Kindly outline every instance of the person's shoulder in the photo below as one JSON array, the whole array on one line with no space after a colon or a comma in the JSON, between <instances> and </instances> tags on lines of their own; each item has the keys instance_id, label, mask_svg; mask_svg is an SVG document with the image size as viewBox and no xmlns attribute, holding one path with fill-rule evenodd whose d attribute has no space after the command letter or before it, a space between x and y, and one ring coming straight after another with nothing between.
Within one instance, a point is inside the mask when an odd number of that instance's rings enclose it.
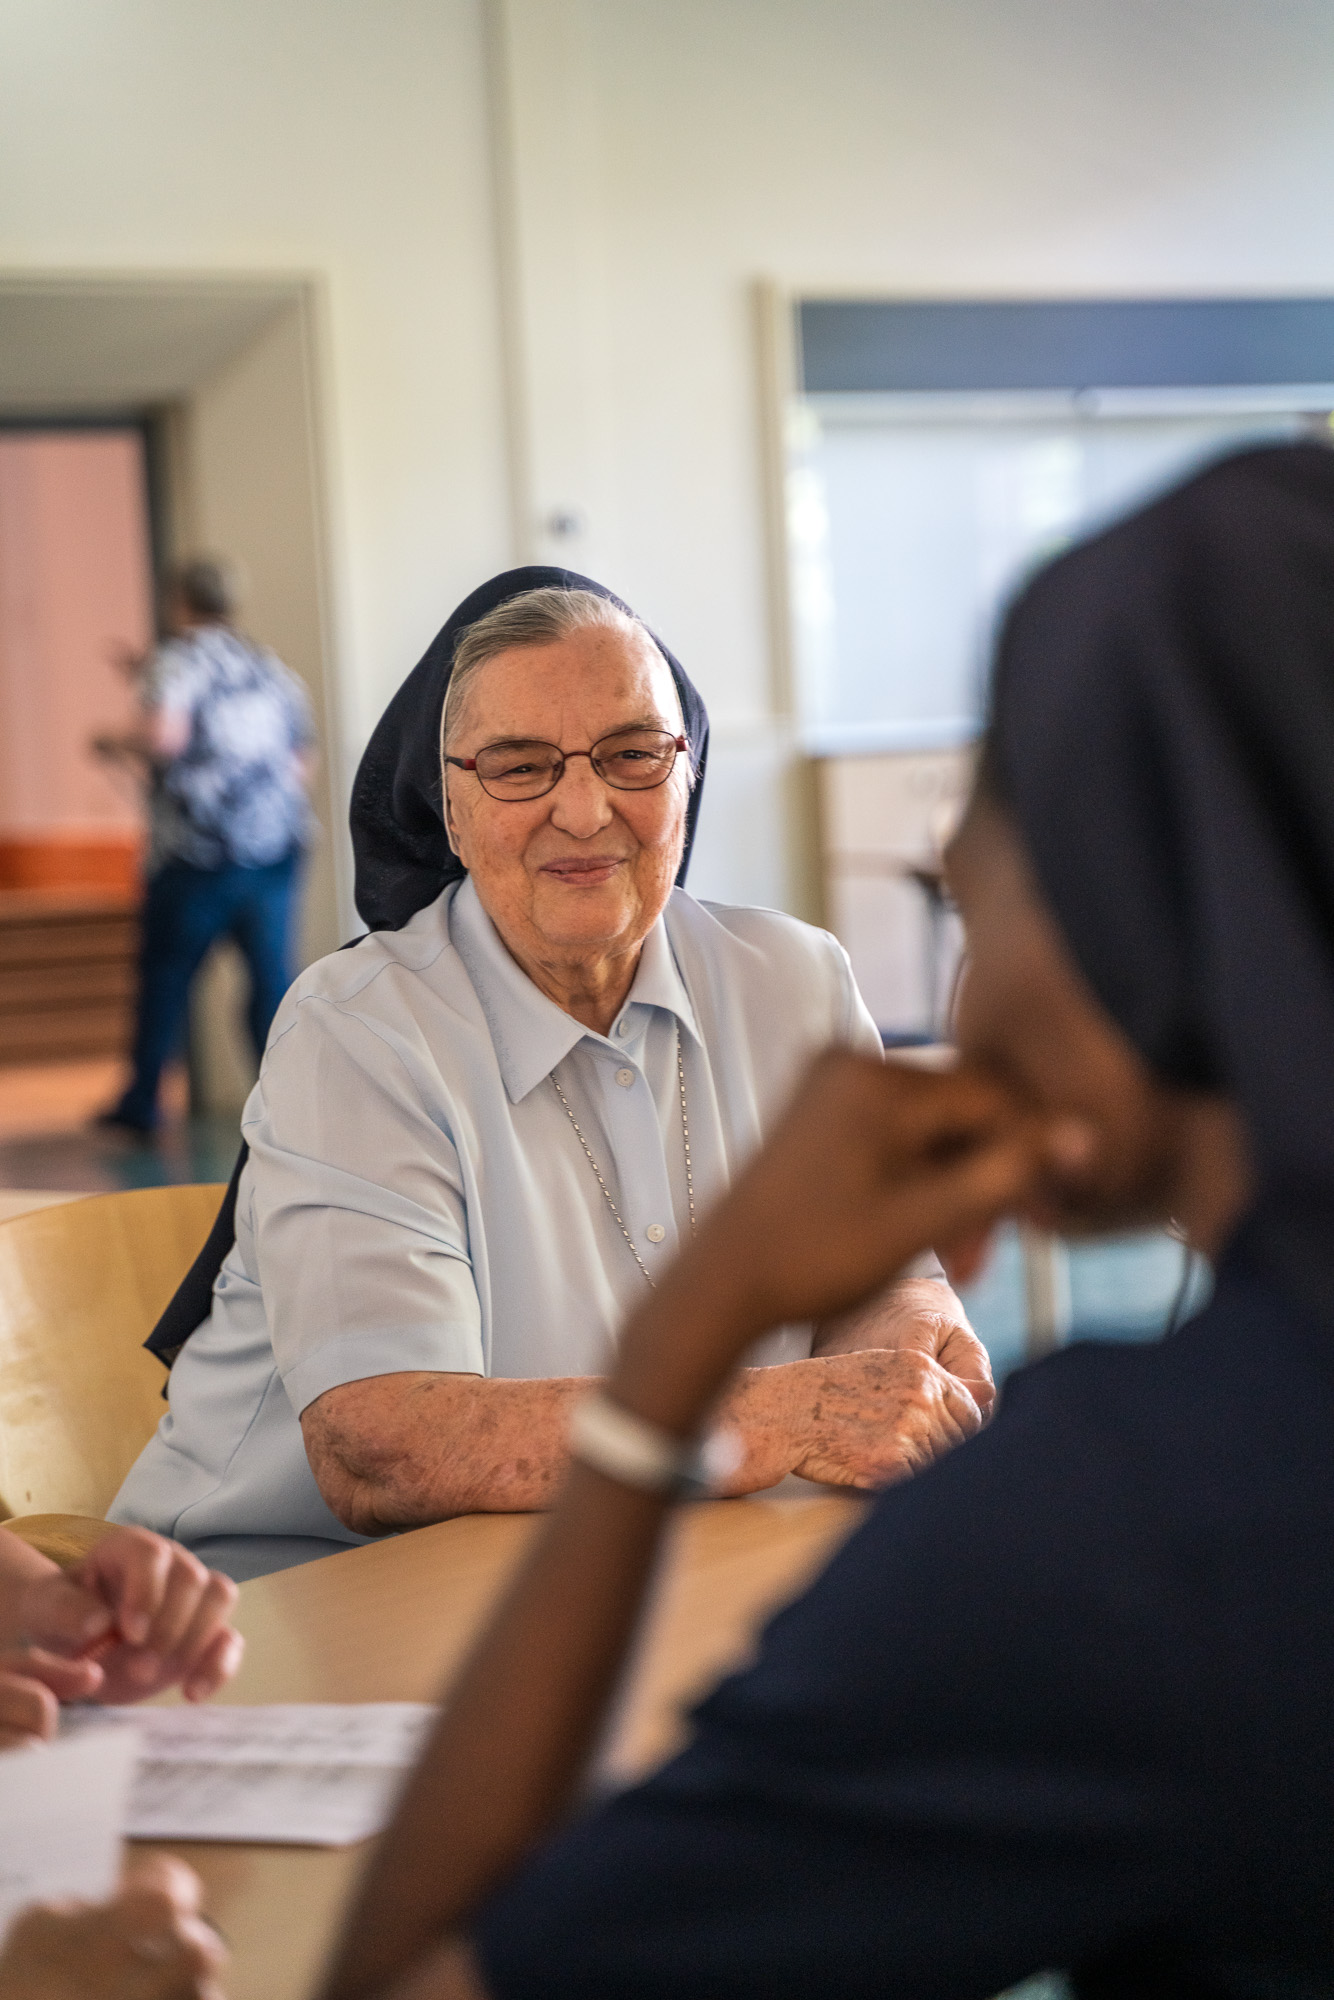
<instances>
[{"instance_id":1,"label":"person's shoulder","mask_svg":"<svg viewBox=\"0 0 1334 2000\"><path fill-rule=\"evenodd\" d=\"M148 663L150 670L164 665L177 666L188 664L194 657L195 650L190 639L185 636L172 634L160 640L156 645Z\"/></svg>"},{"instance_id":2,"label":"person's shoulder","mask_svg":"<svg viewBox=\"0 0 1334 2000\"><path fill-rule=\"evenodd\" d=\"M745 906L699 901L680 889L674 891L666 912L670 939L739 966L842 982L846 976L847 956L833 934L784 912L761 906Z\"/></svg>"},{"instance_id":3,"label":"person's shoulder","mask_svg":"<svg viewBox=\"0 0 1334 2000\"><path fill-rule=\"evenodd\" d=\"M859 1041L863 1012L847 955L833 935L784 912L761 907L699 902L677 889L666 911L667 936L706 1038L742 1021L756 1056L784 1080L819 1048Z\"/></svg>"},{"instance_id":4,"label":"person's shoulder","mask_svg":"<svg viewBox=\"0 0 1334 2000\"><path fill-rule=\"evenodd\" d=\"M437 1001L455 985L463 992L467 982L449 935L448 909L456 888L451 887L397 931L371 931L349 945L314 962L299 975L282 1002L272 1030L271 1042L295 1025L303 1011L328 1011L386 1019L413 1013L429 991Z\"/></svg>"}]
</instances>

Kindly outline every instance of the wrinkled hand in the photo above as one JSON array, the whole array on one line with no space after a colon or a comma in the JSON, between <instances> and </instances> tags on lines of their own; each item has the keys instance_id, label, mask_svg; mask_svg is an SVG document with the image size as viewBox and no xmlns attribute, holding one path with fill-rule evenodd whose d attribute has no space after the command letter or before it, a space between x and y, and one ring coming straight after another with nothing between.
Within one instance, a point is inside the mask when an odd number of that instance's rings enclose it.
<instances>
[{"instance_id":1,"label":"wrinkled hand","mask_svg":"<svg viewBox=\"0 0 1334 2000\"><path fill-rule=\"evenodd\" d=\"M723 1489L729 1496L765 1489L791 1472L829 1486L874 1489L917 1472L979 1430L984 1416L968 1386L922 1349L905 1347L897 1349L873 1348L745 1372L722 1410L721 1421L735 1432L745 1449L742 1461Z\"/></svg>"},{"instance_id":2,"label":"wrinkled hand","mask_svg":"<svg viewBox=\"0 0 1334 2000\"><path fill-rule=\"evenodd\" d=\"M199 1915L200 1883L182 1862L161 1855L140 1865L126 1879L115 1899L95 1907L74 1901L35 1905L15 1919L0 1957L0 2000L223 2000L217 1975L226 1955L218 1936Z\"/></svg>"},{"instance_id":3,"label":"wrinkled hand","mask_svg":"<svg viewBox=\"0 0 1334 2000\"><path fill-rule=\"evenodd\" d=\"M180 1682L187 1700L205 1700L237 1670L244 1643L228 1622L237 1595L234 1583L209 1569L180 1545L138 1528L113 1528L75 1569L26 1584L11 1620L24 1637L23 1649L0 1656L0 1667L45 1685L59 1700L93 1699L105 1702L135 1702Z\"/></svg>"},{"instance_id":4,"label":"wrinkled hand","mask_svg":"<svg viewBox=\"0 0 1334 2000\"><path fill-rule=\"evenodd\" d=\"M933 1278L900 1280L858 1310L822 1327L814 1352L819 1355L847 1354L869 1349L912 1350L928 1356L966 1385L984 1420L992 1413L997 1392L987 1352L973 1331L960 1300L948 1283Z\"/></svg>"},{"instance_id":5,"label":"wrinkled hand","mask_svg":"<svg viewBox=\"0 0 1334 2000\"><path fill-rule=\"evenodd\" d=\"M982 1428L982 1411L964 1383L924 1352L907 1349L873 1350L838 1356L816 1364L826 1372L808 1430L808 1440L793 1470L806 1479L837 1486L876 1488L918 1472Z\"/></svg>"}]
</instances>

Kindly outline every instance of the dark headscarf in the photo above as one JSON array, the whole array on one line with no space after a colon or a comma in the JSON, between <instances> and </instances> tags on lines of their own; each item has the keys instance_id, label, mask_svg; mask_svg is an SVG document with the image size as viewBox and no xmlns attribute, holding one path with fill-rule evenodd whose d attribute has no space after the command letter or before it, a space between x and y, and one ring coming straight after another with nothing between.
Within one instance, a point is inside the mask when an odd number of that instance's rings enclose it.
<instances>
[{"instance_id":1,"label":"dark headscarf","mask_svg":"<svg viewBox=\"0 0 1334 2000\"><path fill-rule=\"evenodd\" d=\"M1271 1272L1325 1313L1334 1310L1334 451L1312 444L1252 451L1220 461L1159 501L1057 560L1030 585L1011 610L1000 641L988 757L1000 794L1013 812L1047 898L1083 972L1111 1016L1164 1080L1232 1097L1247 1127L1258 1183L1257 1202L1239 1237Z\"/></svg>"},{"instance_id":2,"label":"dark headscarf","mask_svg":"<svg viewBox=\"0 0 1334 2000\"><path fill-rule=\"evenodd\" d=\"M634 616L617 596L593 580L563 569L531 565L500 574L471 594L454 612L391 701L371 737L353 784L350 819L356 866L355 897L358 910L371 930L398 930L465 872L445 837L439 747L441 714L459 639L471 625L510 600L537 589L589 592ZM687 807L685 846L677 883L684 883L696 827L707 753L709 725L704 702L676 659L656 635L652 636L669 667L679 696L697 779Z\"/></svg>"},{"instance_id":3,"label":"dark headscarf","mask_svg":"<svg viewBox=\"0 0 1334 2000\"><path fill-rule=\"evenodd\" d=\"M447 844L439 752L441 715L459 638L465 630L504 603L539 588L590 592L634 617L626 604L603 586L573 571L532 565L505 572L478 588L456 609L396 693L371 736L353 784L350 823L356 866L355 899L369 930L398 930L467 872ZM208 1239L145 1345L168 1365L210 1313L213 1285L235 1239L235 1210L239 1180L249 1152L244 1142L220 1210ZM676 883L684 883L694 839L707 759L709 724L704 701L674 656L653 633L678 691L696 779L687 804L684 849Z\"/></svg>"}]
</instances>

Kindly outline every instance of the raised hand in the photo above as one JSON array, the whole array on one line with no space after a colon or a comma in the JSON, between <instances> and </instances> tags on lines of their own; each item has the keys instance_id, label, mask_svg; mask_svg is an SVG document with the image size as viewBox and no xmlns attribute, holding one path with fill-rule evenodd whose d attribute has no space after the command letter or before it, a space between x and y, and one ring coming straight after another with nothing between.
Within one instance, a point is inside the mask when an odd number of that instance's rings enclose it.
<instances>
[{"instance_id":1,"label":"raised hand","mask_svg":"<svg viewBox=\"0 0 1334 2000\"><path fill-rule=\"evenodd\" d=\"M630 1407L687 1434L753 1339L773 1326L843 1314L872 1296L930 1244L947 1260L955 1241L973 1242L999 1215L1024 1203L1049 1172L1082 1163L1091 1141L1082 1126L1034 1115L993 1079L974 1072L928 1073L836 1051L818 1060L778 1128L703 1226L697 1242L668 1273L655 1298L628 1326L610 1389Z\"/></svg>"}]
</instances>

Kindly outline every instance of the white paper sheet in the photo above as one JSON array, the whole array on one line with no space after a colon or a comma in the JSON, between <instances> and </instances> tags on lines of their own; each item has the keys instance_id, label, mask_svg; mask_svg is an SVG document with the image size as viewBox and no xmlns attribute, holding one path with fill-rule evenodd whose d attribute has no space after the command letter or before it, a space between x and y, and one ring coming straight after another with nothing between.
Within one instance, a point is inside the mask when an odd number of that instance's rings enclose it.
<instances>
[{"instance_id":1,"label":"white paper sheet","mask_svg":"<svg viewBox=\"0 0 1334 2000\"><path fill-rule=\"evenodd\" d=\"M121 1838L139 1743L136 1728L92 1730L72 1740L5 1753L0 1759L0 1938L19 1909L33 1901L73 1895L100 1901L113 1891L119 1874Z\"/></svg>"},{"instance_id":2,"label":"white paper sheet","mask_svg":"<svg viewBox=\"0 0 1334 2000\"><path fill-rule=\"evenodd\" d=\"M85 1709L67 1715L65 1726L76 1738L110 1725L132 1726L140 1737L140 1754L124 1828L129 1837L343 1845L377 1832L387 1820L406 1768L414 1762L437 1711L425 1705L372 1703Z\"/></svg>"}]
</instances>

